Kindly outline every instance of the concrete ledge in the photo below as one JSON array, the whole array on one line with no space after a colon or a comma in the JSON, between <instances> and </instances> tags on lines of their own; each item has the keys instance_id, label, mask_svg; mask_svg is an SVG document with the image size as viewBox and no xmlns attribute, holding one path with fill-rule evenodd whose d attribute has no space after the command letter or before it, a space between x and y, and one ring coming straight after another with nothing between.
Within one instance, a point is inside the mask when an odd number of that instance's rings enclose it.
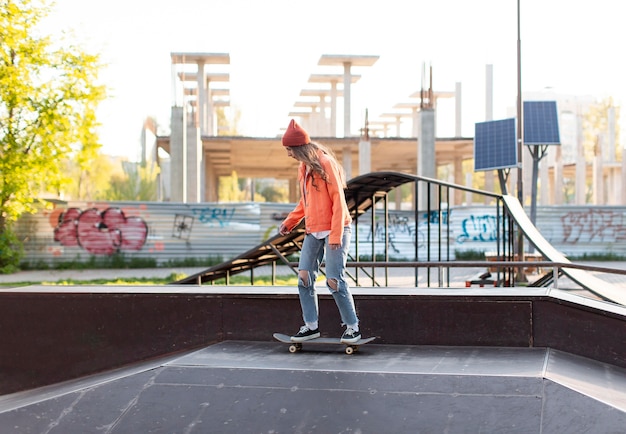
<instances>
[{"instance_id":1,"label":"concrete ledge","mask_svg":"<svg viewBox=\"0 0 626 434\"><path fill-rule=\"evenodd\" d=\"M0 292L0 393L5 394L60 382L228 340L270 341L273 332L295 332L301 324L297 289L290 287L230 287L181 285L177 286L141 287L78 286L70 287L35 286ZM404 288L355 288L354 293L364 334L378 336L379 344L509 347L543 347L556 349L620 367L626 367L626 308L545 288L408 289ZM338 336L341 331L339 316L331 296L320 290L320 323L324 336Z\"/></svg>"}]
</instances>

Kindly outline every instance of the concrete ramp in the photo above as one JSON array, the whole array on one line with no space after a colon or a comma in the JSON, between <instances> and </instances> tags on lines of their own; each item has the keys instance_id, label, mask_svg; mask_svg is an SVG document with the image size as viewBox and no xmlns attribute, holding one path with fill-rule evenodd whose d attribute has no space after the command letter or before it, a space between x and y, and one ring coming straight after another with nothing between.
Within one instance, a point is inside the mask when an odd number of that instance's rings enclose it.
<instances>
[{"instance_id":1,"label":"concrete ramp","mask_svg":"<svg viewBox=\"0 0 626 434\"><path fill-rule=\"evenodd\" d=\"M597 433L622 432L626 423L626 376L623 369L545 348L503 348L367 345L349 357L335 345L289 354L285 345L274 342L226 341L180 357L113 372L54 387L6 396L0 402L0 425L5 434L32 433L236 433L510 433Z\"/></svg>"}]
</instances>

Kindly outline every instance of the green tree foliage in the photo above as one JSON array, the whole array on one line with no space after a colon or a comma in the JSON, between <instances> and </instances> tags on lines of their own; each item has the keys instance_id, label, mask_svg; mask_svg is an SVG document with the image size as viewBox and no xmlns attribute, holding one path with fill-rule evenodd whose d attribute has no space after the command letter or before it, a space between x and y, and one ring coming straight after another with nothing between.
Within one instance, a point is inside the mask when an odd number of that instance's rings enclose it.
<instances>
[{"instance_id":1,"label":"green tree foliage","mask_svg":"<svg viewBox=\"0 0 626 434\"><path fill-rule=\"evenodd\" d=\"M20 0L3 0L0 4L0 233L4 232L8 222L15 221L22 213L33 211L32 202L43 192L61 192L70 181L67 171L67 160L74 159L82 170L89 167L100 147L97 136L96 107L105 96L105 88L97 83L98 74L101 67L98 56L89 54L70 44L54 43L52 36L41 36L37 25L49 14L50 8L48 1Z\"/></svg>"},{"instance_id":2,"label":"green tree foliage","mask_svg":"<svg viewBox=\"0 0 626 434\"><path fill-rule=\"evenodd\" d=\"M17 269L22 255L22 246L12 230L13 224L21 214L34 211L34 202L44 191L59 194L70 181L67 170L69 159L75 159L80 168L87 168L100 147L95 130L97 126L95 113L98 104L105 96L105 87L96 84L100 67L98 56L91 55L70 44L55 43L51 36L41 36L38 26L51 10L47 0L2 0L0 4L0 272L11 272Z\"/></svg>"},{"instance_id":3,"label":"green tree foliage","mask_svg":"<svg viewBox=\"0 0 626 434\"><path fill-rule=\"evenodd\" d=\"M101 200L106 198L106 194L110 186L110 182L112 175L117 171L122 173L122 168L119 162L115 162L113 157L106 155L98 154L87 167L81 167L81 164L73 160L68 161L67 170L68 175L72 181L64 190L68 199L79 200Z\"/></svg>"},{"instance_id":4,"label":"green tree foliage","mask_svg":"<svg viewBox=\"0 0 626 434\"><path fill-rule=\"evenodd\" d=\"M158 169L153 165L149 165L126 162L122 164L124 175L115 174L111 177L109 189L105 192L105 199L113 201L123 201L127 200L136 201L157 201Z\"/></svg>"},{"instance_id":5,"label":"green tree foliage","mask_svg":"<svg viewBox=\"0 0 626 434\"><path fill-rule=\"evenodd\" d=\"M263 185L258 192L265 200L266 202L283 203L287 203L289 198L288 186L280 185Z\"/></svg>"},{"instance_id":6,"label":"green tree foliage","mask_svg":"<svg viewBox=\"0 0 626 434\"><path fill-rule=\"evenodd\" d=\"M237 174L234 170L230 176L226 177L220 177L219 181L218 192L220 202L241 202L246 200L246 191L242 187L239 179Z\"/></svg>"},{"instance_id":7,"label":"green tree foliage","mask_svg":"<svg viewBox=\"0 0 626 434\"><path fill-rule=\"evenodd\" d=\"M605 161L615 161L621 159L620 134L619 126L620 112L619 107L615 106L612 98L607 98L592 105L584 115L583 120L583 135L584 139L583 146L586 161L590 161L597 155L602 155ZM610 128L611 122L611 110L614 114L614 121L613 128ZM608 146L612 143L612 147Z\"/></svg>"},{"instance_id":8,"label":"green tree foliage","mask_svg":"<svg viewBox=\"0 0 626 434\"><path fill-rule=\"evenodd\" d=\"M23 248L22 244L18 239L13 230L12 225L8 225L0 233L0 274L5 274L12 273L18 270L18 266L23 256Z\"/></svg>"}]
</instances>

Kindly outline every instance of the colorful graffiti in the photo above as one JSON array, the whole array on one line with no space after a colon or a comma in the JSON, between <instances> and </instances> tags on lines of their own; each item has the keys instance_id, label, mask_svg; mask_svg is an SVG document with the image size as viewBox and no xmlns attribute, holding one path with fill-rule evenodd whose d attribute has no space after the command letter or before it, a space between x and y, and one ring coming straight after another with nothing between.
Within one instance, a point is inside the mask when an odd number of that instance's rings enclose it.
<instances>
[{"instance_id":1,"label":"colorful graffiti","mask_svg":"<svg viewBox=\"0 0 626 434\"><path fill-rule=\"evenodd\" d=\"M222 227L227 225L232 220L235 213L235 208L222 208L207 207L203 208L192 208L193 215L196 215L199 221L204 224L214 225L216 224Z\"/></svg>"},{"instance_id":2,"label":"colorful graffiti","mask_svg":"<svg viewBox=\"0 0 626 434\"><path fill-rule=\"evenodd\" d=\"M172 237L188 240L190 239L194 218L190 216L180 215L182 214L176 214L173 226L173 230Z\"/></svg>"},{"instance_id":3,"label":"colorful graffiti","mask_svg":"<svg viewBox=\"0 0 626 434\"><path fill-rule=\"evenodd\" d=\"M110 255L122 251L137 251L142 249L147 239L148 227L144 220L138 217L126 217L120 208L109 208L102 212L95 208L82 211L78 208L69 208L60 215L57 225L54 229L54 240L64 246L71 247L77 246L94 255Z\"/></svg>"},{"instance_id":4,"label":"colorful graffiti","mask_svg":"<svg viewBox=\"0 0 626 434\"><path fill-rule=\"evenodd\" d=\"M193 257L235 257L276 233L276 226L293 208L293 204L243 203L224 204L216 203L182 204L177 203L73 202L23 218L16 227L24 241L27 260L53 262L76 259L77 251L98 255L109 255L125 251L134 258L156 259L160 262ZM353 232L353 251L361 256L389 253L394 260L400 258L425 260L440 256L447 258L459 252L496 251L498 224L510 224L493 206L481 205L429 211L389 210L386 228L384 210L377 208L374 221L369 211L361 216ZM563 206L538 209L537 227L541 234L558 250L568 255L610 252L626 256L626 207Z\"/></svg>"},{"instance_id":5,"label":"colorful graffiti","mask_svg":"<svg viewBox=\"0 0 626 434\"><path fill-rule=\"evenodd\" d=\"M487 215L477 216L471 215L461 222L461 232L457 238L457 243L463 243L469 241L492 242L497 240L497 220L495 216L486 214Z\"/></svg>"},{"instance_id":6,"label":"colorful graffiti","mask_svg":"<svg viewBox=\"0 0 626 434\"><path fill-rule=\"evenodd\" d=\"M561 217L561 221L563 225L563 238L562 242L574 244L582 241L589 242L617 242L626 240L626 228L623 223L623 219L622 214L607 210L602 210L590 209L583 212L569 212Z\"/></svg>"}]
</instances>

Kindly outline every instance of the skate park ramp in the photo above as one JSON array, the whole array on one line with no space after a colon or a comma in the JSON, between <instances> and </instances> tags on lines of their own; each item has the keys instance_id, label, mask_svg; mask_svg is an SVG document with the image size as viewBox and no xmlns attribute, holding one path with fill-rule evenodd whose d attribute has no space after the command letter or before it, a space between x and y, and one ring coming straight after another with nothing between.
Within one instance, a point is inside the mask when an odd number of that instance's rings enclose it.
<instances>
[{"instance_id":1,"label":"skate park ramp","mask_svg":"<svg viewBox=\"0 0 626 434\"><path fill-rule=\"evenodd\" d=\"M52 365L64 372L83 366L92 367L105 358L114 369L99 369L96 373L0 396L0 433L348 433L622 433L626 424L625 307L540 288L520 290L513 288L454 289L432 288L381 294L381 288L357 289L364 328L379 338L347 356L341 346L305 346L300 353L290 354L286 345L272 340L272 332L296 332L281 329L298 315L297 287L268 292L258 288L242 289L191 285L151 288L26 288L16 295L5 290L4 341L0 367L11 355L19 369L4 370L5 374L39 377ZM215 272L227 276L297 252L304 233L300 229L286 237L273 237L274 244L258 246ZM391 174L389 178L375 174L363 177L348 196L352 213L364 213L389 186L414 181L415 176ZM320 299L325 326L339 328L329 295ZM187 283L212 280L209 269ZM605 349L604 359L594 356L596 349ZM16 325L22 317L35 326ZM112 364L125 356L123 366ZM532 227L523 227L533 237Z\"/></svg>"},{"instance_id":2,"label":"skate park ramp","mask_svg":"<svg viewBox=\"0 0 626 434\"><path fill-rule=\"evenodd\" d=\"M3 434L42 433L321 433L543 433L621 433L626 425L626 374L622 369L545 348L509 348L366 345L348 357L339 346L305 346L301 352L290 355L285 344L273 342L225 341L175 358L166 358L48 388L5 396L0 399L0 424Z\"/></svg>"},{"instance_id":3,"label":"skate park ramp","mask_svg":"<svg viewBox=\"0 0 626 434\"><path fill-rule=\"evenodd\" d=\"M172 283L177 284L200 284L226 278L262 266L278 262L287 264L289 255L299 252L304 238L304 227L302 223L288 235L276 235L234 258ZM396 172L376 172L359 176L349 180L345 191L347 204L353 219L363 215L388 193L394 189L408 183L426 182L453 188L452 184L408 174ZM502 200L507 211L528 240L548 261L560 264L571 263L563 254L555 249L543 236L531 221L516 197L508 195L500 195L488 192L481 192L481 194ZM585 270L563 267L561 272L586 290L603 299L626 306L626 292L610 283L596 277Z\"/></svg>"},{"instance_id":4,"label":"skate park ramp","mask_svg":"<svg viewBox=\"0 0 626 434\"><path fill-rule=\"evenodd\" d=\"M234 258L174 282L171 284L200 284L226 278L249 270L276 262L288 263L288 255L299 252L304 238L304 224L302 223L289 234L285 235L278 234L263 242L253 248ZM356 177L347 182L346 199L349 210L353 219L365 213L386 193L408 182L416 182L417 177L401 173L389 172L378 172Z\"/></svg>"},{"instance_id":5,"label":"skate park ramp","mask_svg":"<svg viewBox=\"0 0 626 434\"><path fill-rule=\"evenodd\" d=\"M514 219L520 229L534 246L540 252L550 261L557 263L564 264L571 263L562 253L558 251L549 243L532 223L523 209L517 198L507 195L502 196L507 209ZM626 305L626 292L608 282L600 279L589 273L584 270L572 268L562 267L561 272L585 289L597 295L602 298L622 305Z\"/></svg>"}]
</instances>

